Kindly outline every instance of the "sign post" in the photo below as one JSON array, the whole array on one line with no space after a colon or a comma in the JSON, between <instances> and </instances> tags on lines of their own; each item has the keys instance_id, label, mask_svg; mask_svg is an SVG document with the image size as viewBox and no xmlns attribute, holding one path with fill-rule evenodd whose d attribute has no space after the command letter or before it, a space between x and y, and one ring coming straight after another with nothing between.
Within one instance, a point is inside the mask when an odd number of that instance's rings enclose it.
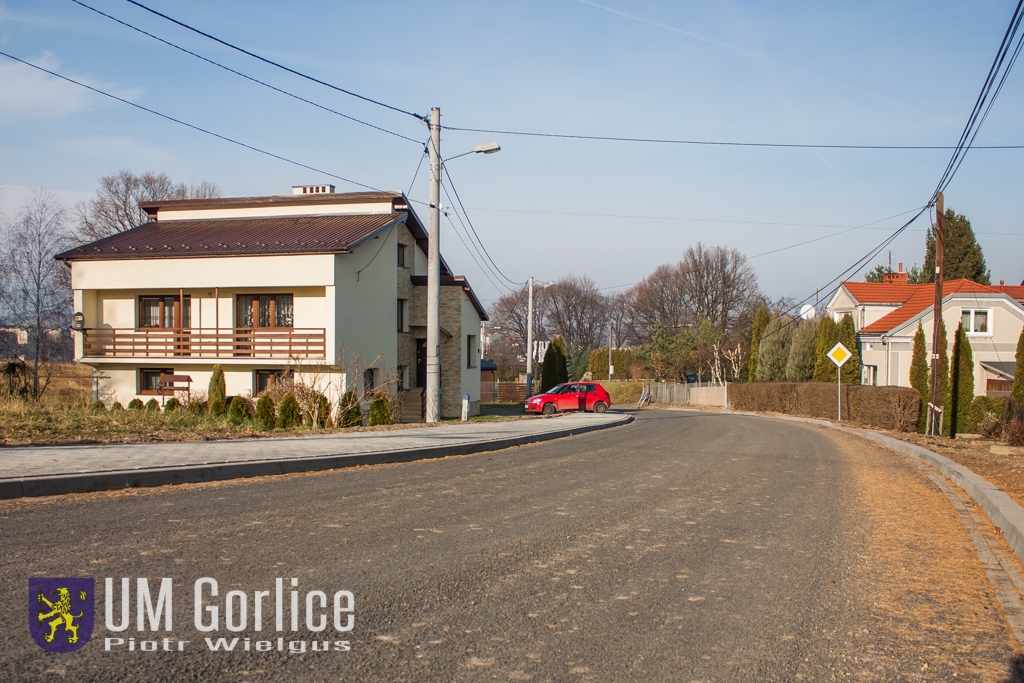
<instances>
[{"instance_id":1,"label":"sign post","mask_svg":"<svg viewBox=\"0 0 1024 683\"><path fill-rule=\"evenodd\" d=\"M839 341L827 354L828 358L837 366L837 401L838 411L837 420L841 422L841 367L852 357L852 353Z\"/></svg>"}]
</instances>

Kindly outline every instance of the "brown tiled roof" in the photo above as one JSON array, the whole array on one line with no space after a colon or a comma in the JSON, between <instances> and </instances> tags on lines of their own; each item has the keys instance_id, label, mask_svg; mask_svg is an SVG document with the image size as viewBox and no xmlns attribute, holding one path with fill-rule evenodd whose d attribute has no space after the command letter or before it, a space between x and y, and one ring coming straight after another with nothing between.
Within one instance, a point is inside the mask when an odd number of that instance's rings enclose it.
<instances>
[{"instance_id":1,"label":"brown tiled roof","mask_svg":"<svg viewBox=\"0 0 1024 683\"><path fill-rule=\"evenodd\" d=\"M179 257L196 256L225 256L346 252L386 227L406 221L408 213L224 219L152 222L61 253L56 258L63 260Z\"/></svg>"},{"instance_id":2,"label":"brown tiled roof","mask_svg":"<svg viewBox=\"0 0 1024 683\"><path fill-rule=\"evenodd\" d=\"M460 276L448 275L442 272L441 282L441 286L461 286L480 316L482 321L490 320L487 313L464 276ZM409 277L414 286L427 286L427 276L423 275L413 275Z\"/></svg>"},{"instance_id":3,"label":"brown tiled roof","mask_svg":"<svg viewBox=\"0 0 1024 683\"><path fill-rule=\"evenodd\" d=\"M934 305L934 284L918 285L918 290L899 308L860 330L864 334L884 334L897 328ZM966 279L943 282L943 298L955 293L962 294L991 294L1010 293L995 287L983 285Z\"/></svg>"}]
</instances>

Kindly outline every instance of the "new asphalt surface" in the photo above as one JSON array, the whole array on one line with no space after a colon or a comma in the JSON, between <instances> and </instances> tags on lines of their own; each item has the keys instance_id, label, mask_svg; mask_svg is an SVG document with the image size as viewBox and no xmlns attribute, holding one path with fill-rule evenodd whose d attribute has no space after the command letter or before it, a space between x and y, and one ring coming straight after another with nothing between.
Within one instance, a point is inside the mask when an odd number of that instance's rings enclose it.
<instances>
[{"instance_id":1,"label":"new asphalt surface","mask_svg":"<svg viewBox=\"0 0 1024 683\"><path fill-rule=\"evenodd\" d=\"M737 415L646 410L629 426L480 455L204 484L0 502L0 680L149 681L579 681L1014 680L1015 646L983 570L947 499L905 457L857 437L816 427ZM71 654L46 653L32 641L27 624L40 610L27 588L31 577L96 577L96 626L87 646ZM148 618L139 630L135 597L136 578L147 577L154 604L161 577L173 579L173 630L151 632ZM113 578L112 626L121 623L121 578L130 578L129 629L111 632L107 627L105 577ZM353 629L337 632L331 599L343 589L354 596ZM192 588L201 576L218 580L217 598L207 585L197 606ZM194 622L197 608L206 624L217 606L219 630L201 633ZM276 578L283 579L281 628L276 623ZM232 651L211 651L205 639L226 645L238 638ZM299 612L292 632L292 578ZM256 603L262 610L261 631L254 628Z\"/></svg>"}]
</instances>

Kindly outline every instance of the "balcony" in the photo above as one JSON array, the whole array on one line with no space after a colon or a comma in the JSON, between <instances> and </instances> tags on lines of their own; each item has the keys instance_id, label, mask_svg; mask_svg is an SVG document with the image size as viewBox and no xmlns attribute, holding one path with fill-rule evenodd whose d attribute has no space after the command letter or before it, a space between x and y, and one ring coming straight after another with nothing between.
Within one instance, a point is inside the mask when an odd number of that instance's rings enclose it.
<instances>
[{"instance_id":1,"label":"balcony","mask_svg":"<svg viewBox=\"0 0 1024 683\"><path fill-rule=\"evenodd\" d=\"M324 328L221 329L175 328L93 328L84 330L83 358L178 358L182 357L224 359L233 358L280 359L326 358L326 337Z\"/></svg>"}]
</instances>

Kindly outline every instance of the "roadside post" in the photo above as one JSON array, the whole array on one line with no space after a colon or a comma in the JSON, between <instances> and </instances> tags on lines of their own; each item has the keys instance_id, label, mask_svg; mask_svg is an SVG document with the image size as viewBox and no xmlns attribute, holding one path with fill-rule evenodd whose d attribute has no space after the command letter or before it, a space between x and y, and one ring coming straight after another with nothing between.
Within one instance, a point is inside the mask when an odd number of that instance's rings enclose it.
<instances>
[{"instance_id":1,"label":"roadside post","mask_svg":"<svg viewBox=\"0 0 1024 683\"><path fill-rule=\"evenodd\" d=\"M462 400L461 421L464 422L468 421L469 417L470 398L470 394L463 394Z\"/></svg>"},{"instance_id":2,"label":"roadside post","mask_svg":"<svg viewBox=\"0 0 1024 683\"><path fill-rule=\"evenodd\" d=\"M841 368L850 358L852 354L840 341L826 354L837 367L837 420L841 422Z\"/></svg>"}]
</instances>

